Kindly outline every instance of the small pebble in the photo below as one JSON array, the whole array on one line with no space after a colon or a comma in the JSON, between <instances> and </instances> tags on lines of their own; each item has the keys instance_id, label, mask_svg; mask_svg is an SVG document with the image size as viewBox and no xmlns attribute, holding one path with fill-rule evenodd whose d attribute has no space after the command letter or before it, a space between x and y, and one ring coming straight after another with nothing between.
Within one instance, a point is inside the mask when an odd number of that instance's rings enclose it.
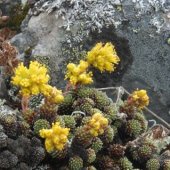
<instances>
[{"instance_id":1,"label":"small pebble","mask_svg":"<svg viewBox=\"0 0 170 170\"><path fill-rule=\"evenodd\" d=\"M170 19L170 12L168 13L167 14L167 18Z\"/></svg>"},{"instance_id":2,"label":"small pebble","mask_svg":"<svg viewBox=\"0 0 170 170\"><path fill-rule=\"evenodd\" d=\"M167 39L167 44L170 45L170 38Z\"/></svg>"}]
</instances>

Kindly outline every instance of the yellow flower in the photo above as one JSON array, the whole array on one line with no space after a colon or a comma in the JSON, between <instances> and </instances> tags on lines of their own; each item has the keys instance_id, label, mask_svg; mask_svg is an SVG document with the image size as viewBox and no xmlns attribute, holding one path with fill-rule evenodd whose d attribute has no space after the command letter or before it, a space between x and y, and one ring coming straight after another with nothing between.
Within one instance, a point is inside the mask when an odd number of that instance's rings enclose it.
<instances>
[{"instance_id":1,"label":"yellow flower","mask_svg":"<svg viewBox=\"0 0 170 170\"><path fill-rule=\"evenodd\" d=\"M139 109L143 109L144 107L149 105L149 98L147 94L146 90L137 90L133 92L131 96L133 102L135 106Z\"/></svg>"},{"instance_id":2,"label":"yellow flower","mask_svg":"<svg viewBox=\"0 0 170 170\"><path fill-rule=\"evenodd\" d=\"M89 74L85 73L81 73L83 74L79 75L78 80L78 82L82 82L82 84L88 84L93 82L91 81L93 81L91 77L92 77L92 72L87 73Z\"/></svg>"},{"instance_id":3,"label":"yellow flower","mask_svg":"<svg viewBox=\"0 0 170 170\"><path fill-rule=\"evenodd\" d=\"M41 84L43 85L39 85L41 86L39 87L42 94L44 94L44 96L49 97L50 95L51 89L52 91L52 86L51 86L47 84Z\"/></svg>"},{"instance_id":4,"label":"yellow flower","mask_svg":"<svg viewBox=\"0 0 170 170\"><path fill-rule=\"evenodd\" d=\"M69 80L72 85L83 84L89 84L93 82L92 77L92 72L88 72L87 74L88 65L89 67L88 62L81 60L80 59L80 63L78 65L71 63L70 62L67 66L67 72L65 78L65 79L69 79Z\"/></svg>"},{"instance_id":5,"label":"yellow flower","mask_svg":"<svg viewBox=\"0 0 170 170\"><path fill-rule=\"evenodd\" d=\"M15 74L12 78L12 83L17 86L19 86L21 90L19 91L21 92L23 96L30 95L34 94L35 95L43 92L42 86L43 86L47 85L49 80L49 75L46 73L48 72L47 68L43 65L39 63L36 61L31 61L29 67L30 68L25 67L22 62L21 64L20 62L19 66L15 69Z\"/></svg>"},{"instance_id":6,"label":"yellow flower","mask_svg":"<svg viewBox=\"0 0 170 170\"><path fill-rule=\"evenodd\" d=\"M95 67L101 71L101 72L106 71L112 72L114 71L116 67L114 66L118 64L120 60L119 57L118 57L114 47L111 43L106 43L105 45L101 43L97 43L95 47L93 47L91 51L88 52L87 57L87 62L91 65Z\"/></svg>"},{"instance_id":7,"label":"yellow flower","mask_svg":"<svg viewBox=\"0 0 170 170\"><path fill-rule=\"evenodd\" d=\"M33 85L31 88L32 94L34 94L35 95L40 93L39 87L37 85Z\"/></svg>"},{"instance_id":8,"label":"yellow flower","mask_svg":"<svg viewBox=\"0 0 170 170\"><path fill-rule=\"evenodd\" d=\"M29 96L30 94L30 90L26 88L23 88L19 91L23 94L25 95L23 96Z\"/></svg>"},{"instance_id":9,"label":"yellow flower","mask_svg":"<svg viewBox=\"0 0 170 170\"><path fill-rule=\"evenodd\" d=\"M62 91L59 90L55 87L50 86L48 83L49 79L48 71L46 67L36 61L31 61L29 67L30 68L25 67L22 62L15 70L15 74L12 78L12 83L15 85L20 87L20 91L23 96L37 95L37 94L41 93L49 99L52 103L56 103L56 104L61 102L65 99L64 98L62 94Z\"/></svg>"},{"instance_id":10,"label":"yellow flower","mask_svg":"<svg viewBox=\"0 0 170 170\"><path fill-rule=\"evenodd\" d=\"M53 144L51 140L50 139L46 139L45 142L45 148L48 148L47 152L48 151L53 151L55 149Z\"/></svg>"},{"instance_id":11,"label":"yellow flower","mask_svg":"<svg viewBox=\"0 0 170 170\"><path fill-rule=\"evenodd\" d=\"M81 60L80 61L79 68L82 70L86 70L87 69L89 65L88 66L88 62Z\"/></svg>"},{"instance_id":12,"label":"yellow flower","mask_svg":"<svg viewBox=\"0 0 170 170\"><path fill-rule=\"evenodd\" d=\"M90 128L90 131L91 135L95 137L104 133L104 129L108 126L108 120L100 113L95 113L87 124L87 126L91 127Z\"/></svg>"},{"instance_id":13,"label":"yellow flower","mask_svg":"<svg viewBox=\"0 0 170 170\"><path fill-rule=\"evenodd\" d=\"M55 150L62 150L67 142L68 140L69 128L63 128L61 127L59 122L57 122L52 124L52 128L50 129L44 129L40 130L40 136L43 138L45 138L45 145L47 152L51 152Z\"/></svg>"},{"instance_id":14,"label":"yellow flower","mask_svg":"<svg viewBox=\"0 0 170 170\"><path fill-rule=\"evenodd\" d=\"M63 100L64 102L64 97L61 90L59 90L55 87L51 87L49 91L49 95L47 97L48 101L50 101L52 103L56 103L57 104L62 102Z\"/></svg>"}]
</instances>

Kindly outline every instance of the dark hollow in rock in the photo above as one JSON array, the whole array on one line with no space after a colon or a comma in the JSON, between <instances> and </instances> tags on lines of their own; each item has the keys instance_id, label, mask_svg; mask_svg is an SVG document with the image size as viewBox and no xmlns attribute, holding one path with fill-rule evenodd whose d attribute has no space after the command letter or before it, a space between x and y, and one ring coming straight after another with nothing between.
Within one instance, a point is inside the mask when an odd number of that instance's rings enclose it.
<instances>
[{"instance_id":1,"label":"dark hollow in rock","mask_svg":"<svg viewBox=\"0 0 170 170\"><path fill-rule=\"evenodd\" d=\"M99 70L95 69L93 70L95 82L94 85L96 87L101 87L114 86L118 83L120 83L124 74L131 65L133 61L133 57L130 50L127 39L117 36L117 35L114 28L112 27L108 27L110 28L104 28L101 33L95 32L91 33L90 37L92 38L90 39L89 39L83 44L85 44L84 47L88 52L96 43L101 42L105 43L107 42L111 42L114 46L115 44L116 51L120 59L120 62L118 66L114 72L109 74L108 72L102 73Z\"/></svg>"}]
</instances>

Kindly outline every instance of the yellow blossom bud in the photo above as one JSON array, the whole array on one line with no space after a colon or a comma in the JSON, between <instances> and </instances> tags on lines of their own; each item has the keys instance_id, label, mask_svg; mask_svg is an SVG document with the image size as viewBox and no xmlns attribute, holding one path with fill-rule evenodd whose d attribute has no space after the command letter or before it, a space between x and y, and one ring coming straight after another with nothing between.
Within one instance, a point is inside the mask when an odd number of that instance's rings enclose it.
<instances>
[{"instance_id":1,"label":"yellow blossom bud","mask_svg":"<svg viewBox=\"0 0 170 170\"><path fill-rule=\"evenodd\" d=\"M83 84L89 84L93 82L92 78L92 74L91 72L87 73L88 65L89 67L88 62L81 60L80 59L80 63L78 65L72 64L74 63L69 63L67 66L67 72L65 78L65 79L69 79L69 80L72 85Z\"/></svg>"},{"instance_id":2,"label":"yellow blossom bud","mask_svg":"<svg viewBox=\"0 0 170 170\"><path fill-rule=\"evenodd\" d=\"M23 94L25 95L23 96L29 96L30 94L30 90L26 88L22 88L20 92Z\"/></svg>"},{"instance_id":3,"label":"yellow blossom bud","mask_svg":"<svg viewBox=\"0 0 170 170\"><path fill-rule=\"evenodd\" d=\"M101 43L97 43L95 47L93 47L91 51L88 52L87 57L87 62L91 65L95 67L101 71L101 72L106 71L107 71L111 72L115 70L115 65L117 65L118 64L120 60L119 57L118 57L114 47L111 43L106 43L105 45Z\"/></svg>"},{"instance_id":4,"label":"yellow blossom bud","mask_svg":"<svg viewBox=\"0 0 170 170\"><path fill-rule=\"evenodd\" d=\"M51 140L49 139L48 138L45 142L45 146L47 150L47 152L52 152L54 150L54 146Z\"/></svg>"},{"instance_id":5,"label":"yellow blossom bud","mask_svg":"<svg viewBox=\"0 0 170 170\"><path fill-rule=\"evenodd\" d=\"M87 125L90 129L90 132L92 136L96 136L95 137L104 133L104 129L108 126L108 120L106 118L105 119L101 113L95 113L92 117L87 124Z\"/></svg>"},{"instance_id":6,"label":"yellow blossom bud","mask_svg":"<svg viewBox=\"0 0 170 170\"><path fill-rule=\"evenodd\" d=\"M31 61L29 67L30 68L25 67L21 62L15 70L15 74L12 78L12 80L11 82L15 85L20 87L20 91L24 96L30 94L28 95L43 93L45 90L44 91L42 87L46 87L44 86L47 85L49 80L49 74L48 76L46 67L36 61Z\"/></svg>"},{"instance_id":7,"label":"yellow blossom bud","mask_svg":"<svg viewBox=\"0 0 170 170\"><path fill-rule=\"evenodd\" d=\"M88 62L81 60L80 61L80 65L79 66L81 70L86 70L88 67Z\"/></svg>"},{"instance_id":8,"label":"yellow blossom bud","mask_svg":"<svg viewBox=\"0 0 170 170\"><path fill-rule=\"evenodd\" d=\"M149 105L149 98L147 94L146 90L137 90L133 92L131 96L130 96L133 102L133 103L135 106L136 107L139 109L143 109L144 107Z\"/></svg>"},{"instance_id":9,"label":"yellow blossom bud","mask_svg":"<svg viewBox=\"0 0 170 170\"><path fill-rule=\"evenodd\" d=\"M39 93L40 93L39 88L37 85L35 85L31 87L32 94L35 95Z\"/></svg>"},{"instance_id":10,"label":"yellow blossom bud","mask_svg":"<svg viewBox=\"0 0 170 170\"><path fill-rule=\"evenodd\" d=\"M74 65L76 64L70 63L67 65L67 69L70 71L74 70L76 66Z\"/></svg>"},{"instance_id":11,"label":"yellow blossom bud","mask_svg":"<svg viewBox=\"0 0 170 170\"><path fill-rule=\"evenodd\" d=\"M80 68L76 67L73 71L72 69L72 73L74 76L78 76L79 75L81 71Z\"/></svg>"},{"instance_id":12,"label":"yellow blossom bud","mask_svg":"<svg viewBox=\"0 0 170 170\"><path fill-rule=\"evenodd\" d=\"M69 133L69 130L71 129L67 128L63 128L61 127L59 122L57 122L52 124L52 128L50 129L44 129L40 130L40 136L43 138L45 138L45 145L47 152L51 152L55 150L62 150L67 142Z\"/></svg>"}]
</instances>

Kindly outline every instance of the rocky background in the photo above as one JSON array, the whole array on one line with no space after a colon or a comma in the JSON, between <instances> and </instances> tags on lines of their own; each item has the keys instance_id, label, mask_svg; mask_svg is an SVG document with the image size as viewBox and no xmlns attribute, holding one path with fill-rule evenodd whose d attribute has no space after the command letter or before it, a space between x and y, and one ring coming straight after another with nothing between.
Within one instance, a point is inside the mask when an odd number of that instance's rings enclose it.
<instances>
[{"instance_id":1,"label":"rocky background","mask_svg":"<svg viewBox=\"0 0 170 170\"><path fill-rule=\"evenodd\" d=\"M110 41L115 45L121 61L116 73L110 74L101 74L96 71L96 80L94 84L95 87L122 86L131 91L137 88L142 88L147 89L150 97L150 108L170 123L170 117L169 113L170 107L170 56L170 4L169 0L48 0L29 0L29 11L16 35L11 41L18 49L19 53L19 57L27 59L32 58L36 58L48 64L51 69L52 78L52 83L63 89L65 84L64 77L65 67L68 62L78 60L83 57L86 51L92 48L95 43L100 41L105 42ZM13 16L9 11L10 7L21 3L25 4L25 1L14 1L0 0L0 8L4 14Z\"/></svg>"}]
</instances>

